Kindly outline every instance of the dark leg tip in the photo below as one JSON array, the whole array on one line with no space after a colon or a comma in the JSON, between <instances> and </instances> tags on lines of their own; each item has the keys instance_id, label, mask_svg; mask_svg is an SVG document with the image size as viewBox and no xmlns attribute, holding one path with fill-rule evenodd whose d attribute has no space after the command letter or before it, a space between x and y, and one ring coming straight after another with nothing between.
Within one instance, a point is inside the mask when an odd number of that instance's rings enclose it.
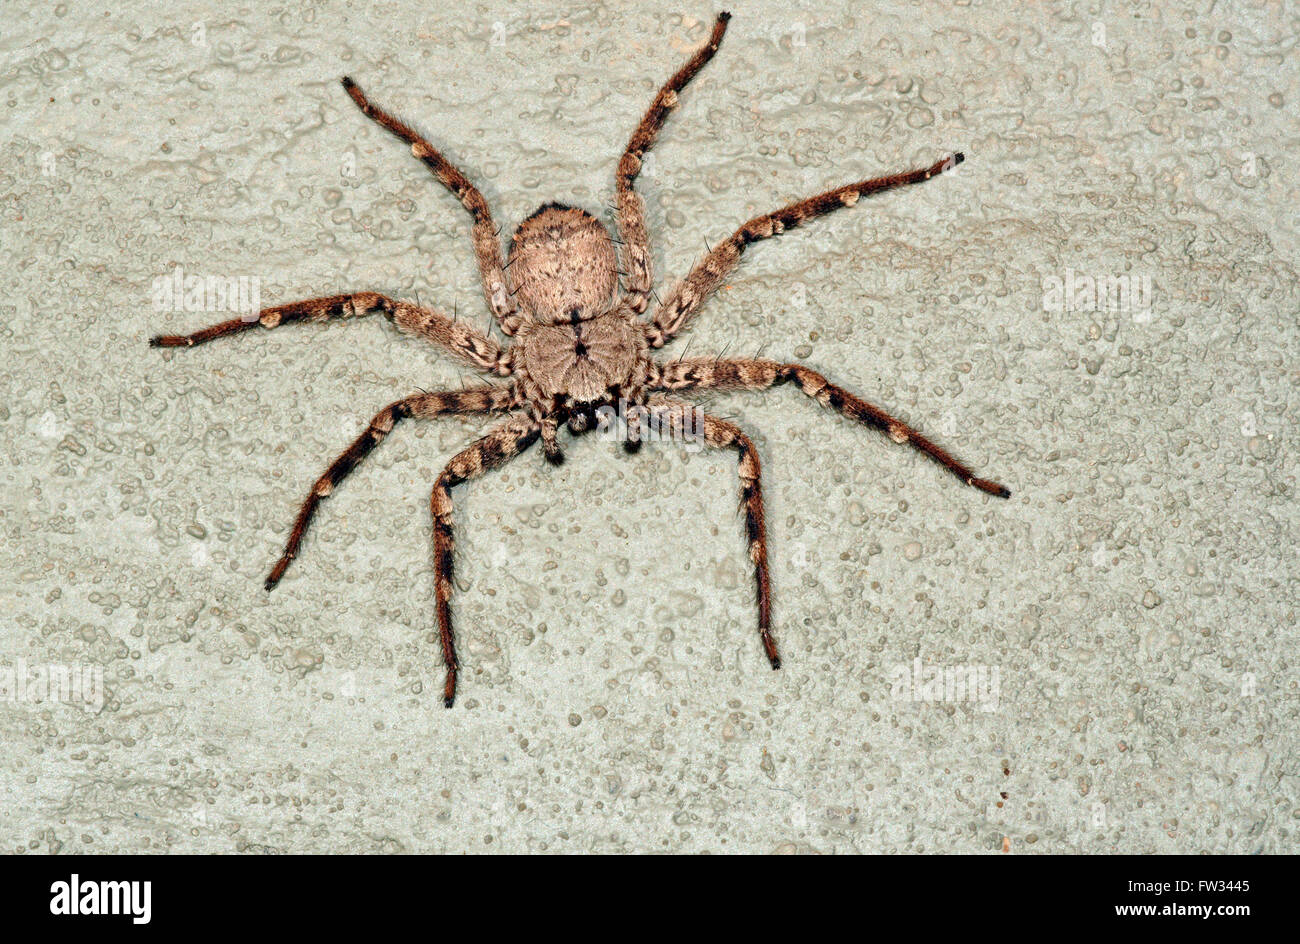
<instances>
[{"instance_id":1,"label":"dark leg tip","mask_svg":"<svg viewBox=\"0 0 1300 944\"><path fill-rule=\"evenodd\" d=\"M781 669L782 663L780 657L774 657L770 659L772 669L775 671Z\"/></svg>"},{"instance_id":2,"label":"dark leg tip","mask_svg":"<svg viewBox=\"0 0 1300 944\"><path fill-rule=\"evenodd\" d=\"M554 452L545 452L545 458L548 464L555 467L563 465L566 457L562 451L556 450Z\"/></svg>"},{"instance_id":3,"label":"dark leg tip","mask_svg":"<svg viewBox=\"0 0 1300 944\"><path fill-rule=\"evenodd\" d=\"M979 479L968 479L967 483L992 496L1006 499L1011 496L1010 490L998 483L989 480Z\"/></svg>"},{"instance_id":4,"label":"dark leg tip","mask_svg":"<svg viewBox=\"0 0 1300 944\"><path fill-rule=\"evenodd\" d=\"M281 559L274 567L264 582L264 589L269 592L277 586L287 569L288 563L288 559Z\"/></svg>"},{"instance_id":5,"label":"dark leg tip","mask_svg":"<svg viewBox=\"0 0 1300 944\"><path fill-rule=\"evenodd\" d=\"M960 164L964 162L965 158L963 152L956 152L953 156L953 161L954 165Z\"/></svg>"},{"instance_id":6,"label":"dark leg tip","mask_svg":"<svg viewBox=\"0 0 1300 944\"><path fill-rule=\"evenodd\" d=\"M718 21L723 22L723 23L727 22L732 18L732 14L728 11L721 11L717 17Z\"/></svg>"},{"instance_id":7,"label":"dark leg tip","mask_svg":"<svg viewBox=\"0 0 1300 944\"><path fill-rule=\"evenodd\" d=\"M357 85L349 76L342 76L341 83L344 88L349 91Z\"/></svg>"},{"instance_id":8,"label":"dark leg tip","mask_svg":"<svg viewBox=\"0 0 1300 944\"><path fill-rule=\"evenodd\" d=\"M453 708L454 702L454 695L452 696L445 696L443 700L444 708L449 709Z\"/></svg>"},{"instance_id":9,"label":"dark leg tip","mask_svg":"<svg viewBox=\"0 0 1300 944\"><path fill-rule=\"evenodd\" d=\"M628 455L633 455L639 452L642 446L642 442L639 440L625 440L623 444L623 449Z\"/></svg>"},{"instance_id":10,"label":"dark leg tip","mask_svg":"<svg viewBox=\"0 0 1300 944\"><path fill-rule=\"evenodd\" d=\"M155 348L163 346L161 336L155 336L149 339L149 346Z\"/></svg>"}]
</instances>

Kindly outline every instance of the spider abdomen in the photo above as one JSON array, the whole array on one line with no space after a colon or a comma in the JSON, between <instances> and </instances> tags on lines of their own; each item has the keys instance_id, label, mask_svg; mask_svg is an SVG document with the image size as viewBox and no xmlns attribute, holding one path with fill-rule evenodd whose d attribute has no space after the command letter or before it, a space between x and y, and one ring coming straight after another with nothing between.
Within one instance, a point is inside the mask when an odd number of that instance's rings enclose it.
<instances>
[{"instance_id":1,"label":"spider abdomen","mask_svg":"<svg viewBox=\"0 0 1300 944\"><path fill-rule=\"evenodd\" d=\"M617 286L617 258L613 243L605 226L584 210L550 202L541 207L520 224L512 238L507 269L515 301L538 322L555 324L592 318L608 310Z\"/></svg>"}]
</instances>

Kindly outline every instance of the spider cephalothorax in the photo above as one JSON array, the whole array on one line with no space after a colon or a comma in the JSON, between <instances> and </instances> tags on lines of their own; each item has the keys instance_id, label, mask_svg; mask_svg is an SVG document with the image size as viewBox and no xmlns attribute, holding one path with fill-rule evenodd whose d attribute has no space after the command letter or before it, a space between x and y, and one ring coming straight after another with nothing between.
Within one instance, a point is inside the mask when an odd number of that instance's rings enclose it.
<instances>
[{"instance_id":1,"label":"spider cephalothorax","mask_svg":"<svg viewBox=\"0 0 1300 944\"><path fill-rule=\"evenodd\" d=\"M718 389L763 390L789 382L821 404L925 453L967 484L1004 499L1011 494L1000 484L982 478L912 428L802 365L759 359L688 358L660 361L650 355L688 327L689 320L735 268L747 246L886 189L924 181L961 162L961 153L925 168L845 185L752 219L718 244L661 298L653 292L650 250L642 200L633 187L646 155L683 88L718 50L730 15L718 16L709 41L662 87L628 144L616 173L618 248L603 224L583 210L554 203L544 205L517 227L504 262L497 228L482 194L422 136L372 103L349 77L342 80L345 90L364 113L405 142L474 217L472 235L485 297L502 333L515 341L504 348L487 334L431 308L365 292L318 298L264 309L255 320L234 319L188 335L162 335L150 340L157 347L187 347L248 329L382 312L401 329L436 343L486 373L510 380L461 390L411 395L387 405L318 480L299 511L284 551L264 583L272 590L296 555L318 505L402 419L457 414L506 414L501 422L451 460L434 485L431 500L437 616L446 670L444 704L453 705L458 671L450 613L453 561L451 488L511 459L540 440L549 462L563 460L556 433L563 424L575 435L590 430L614 403L626 419L625 448L636 450L646 425L695 436L709 446L736 450L750 557L755 567L760 637L773 669L781 664L771 632L768 561L759 458L754 445L738 427L675 398L677 394ZM653 294L657 305L645 318Z\"/></svg>"}]
</instances>

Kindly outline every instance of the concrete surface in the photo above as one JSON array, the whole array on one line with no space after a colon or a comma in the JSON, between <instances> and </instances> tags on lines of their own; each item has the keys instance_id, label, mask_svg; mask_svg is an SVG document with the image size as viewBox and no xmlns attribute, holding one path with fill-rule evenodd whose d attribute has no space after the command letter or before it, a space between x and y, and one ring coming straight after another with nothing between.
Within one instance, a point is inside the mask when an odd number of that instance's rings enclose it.
<instances>
[{"instance_id":1,"label":"concrete surface","mask_svg":"<svg viewBox=\"0 0 1300 944\"><path fill-rule=\"evenodd\" d=\"M427 498L437 471L482 425L462 419L400 428L331 499L281 588L268 596L260 585L312 480L382 404L415 390L459 384L470 373L378 320L254 333L173 355L145 347L152 332L195 330L227 314L153 310L152 281L173 272L259 279L263 305L353 288L414 297L485 321L463 212L402 146L358 114L337 83L344 73L429 134L480 184L507 228L550 198L598 209L608 200L618 153L655 89L705 37L712 6L398 3L5 5L0 183L5 264L0 669L0 844L14 852L590 851L1080 853L1297 851L1296 455L1289 447L1297 410L1297 19L1273 4L877 4L739 3L720 56L685 94L643 179L661 282L675 277L747 216L832 185L966 151L955 175L879 198L755 249L698 321L688 349L799 358L906 418L1014 489L1009 503L982 496L884 438L825 413L793 389L710 401L753 433L766 465L781 673L768 670L757 639L732 458L661 446L634 458L588 438L553 472L536 451L457 495L461 698L454 711L440 707ZM1150 278L1150 307L1095 310L1082 279ZM976 689L944 691L924 678L971 670ZM62 694L41 687L62 666L86 684Z\"/></svg>"}]
</instances>

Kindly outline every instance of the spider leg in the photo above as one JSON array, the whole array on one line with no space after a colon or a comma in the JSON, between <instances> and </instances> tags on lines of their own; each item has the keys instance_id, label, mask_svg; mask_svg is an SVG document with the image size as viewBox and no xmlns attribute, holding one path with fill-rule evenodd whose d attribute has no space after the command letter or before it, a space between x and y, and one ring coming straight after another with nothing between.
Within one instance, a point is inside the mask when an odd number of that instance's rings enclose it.
<instances>
[{"instance_id":1,"label":"spider leg","mask_svg":"<svg viewBox=\"0 0 1300 944\"><path fill-rule=\"evenodd\" d=\"M725 360L700 358L674 361L664 365L656 388L673 391L724 389L763 390L792 380L805 395L851 419L883 431L896 443L909 445L930 457L966 483L996 497L1009 498L1011 493L1006 487L994 481L977 477L973 471L916 430L848 391L830 383L820 374L804 366L757 359Z\"/></svg>"},{"instance_id":2,"label":"spider leg","mask_svg":"<svg viewBox=\"0 0 1300 944\"><path fill-rule=\"evenodd\" d=\"M507 286L498 232L486 200L457 167L451 163L423 137L403 122L371 103L357 84L349 77L343 77L342 85L359 109L368 117L410 145L413 155L425 163L441 183L456 196L474 218L472 237L485 297L503 332L511 336L515 334L523 319L517 310Z\"/></svg>"},{"instance_id":3,"label":"spider leg","mask_svg":"<svg viewBox=\"0 0 1300 944\"><path fill-rule=\"evenodd\" d=\"M559 445L557 437L559 421L554 413L540 418L539 433L546 461L553 466L563 465L564 460L564 454Z\"/></svg>"},{"instance_id":4,"label":"spider leg","mask_svg":"<svg viewBox=\"0 0 1300 944\"><path fill-rule=\"evenodd\" d=\"M834 189L748 221L726 240L716 246L680 281L665 295L645 329L650 346L661 347L683 330L696 310L722 283L739 262L742 254L749 244L780 234L809 220L857 203L859 198L903 185L920 183L956 166L965 159L960 152L929 167L863 181Z\"/></svg>"},{"instance_id":5,"label":"spider leg","mask_svg":"<svg viewBox=\"0 0 1300 944\"><path fill-rule=\"evenodd\" d=\"M459 664L455 650L449 604L453 586L453 533L451 488L501 465L530 447L539 437L539 424L525 415L515 415L490 430L486 435L453 458L436 481L430 498L434 527L435 590L439 629L447 674L444 689L444 706L450 709L454 702Z\"/></svg>"},{"instance_id":6,"label":"spider leg","mask_svg":"<svg viewBox=\"0 0 1300 944\"><path fill-rule=\"evenodd\" d=\"M430 418L448 414L485 413L507 410L514 405L517 395L513 387L486 385L459 391L417 394L389 404L375 416L366 429L331 465L317 481L300 509L284 551L265 581L265 587L269 592L279 583L291 561L297 556L303 537L321 501L332 493L334 489L391 431L398 420L409 417Z\"/></svg>"},{"instance_id":7,"label":"spider leg","mask_svg":"<svg viewBox=\"0 0 1300 944\"><path fill-rule=\"evenodd\" d=\"M647 406L632 403L625 411L625 436L623 444L623 450L629 454L635 454L640 451L643 442L644 428L647 419L649 419Z\"/></svg>"},{"instance_id":8,"label":"spider leg","mask_svg":"<svg viewBox=\"0 0 1300 944\"><path fill-rule=\"evenodd\" d=\"M707 414L693 405L656 394L650 398L648 407L653 421L675 438L702 440L707 445L719 448L734 448L739 454L739 469L741 506L744 513L749 556L755 567L756 588L760 639L773 670L781 668L781 661L771 630L770 582L766 532L759 457L751 440L735 425Z\"/></svg>"},{"instance_id":9,"label":"spider leg","mask_svg":"<svg viewBox=\"0 0 1300 944\"><path fill-rule=\"evenodd\" d=\"M263 309L254 320L232 319L188 335L156 335L149 342L151 347L189 347L260 326L269 329L300 321L321 322L332 319L365 315L380 310L402 330L429 340L483 370L503 375L510 373L503 350L492 339L465 323L428 308L394 300L376 293L363 292L316 298Z\"/></svg>"},{"instance_id":10,"label":"spider leg","mask_svg":"<svg viewBox=\"0 0 1300 944\"><path fill-rule=\"evenodd\" d=\"M645 221L644 201L633 189L634 181L642 169L644 155L652 146L669 113L678 104L678 94L716 53L731 15L725 12L718 15L708 43L694 54L688 62L661 88L633 134L619 163L616 179L619 235L623 245L622 257L626 274L625 296L637 313L645 312L652 289L652 261Z\"/></svg>"}]
</instances>

